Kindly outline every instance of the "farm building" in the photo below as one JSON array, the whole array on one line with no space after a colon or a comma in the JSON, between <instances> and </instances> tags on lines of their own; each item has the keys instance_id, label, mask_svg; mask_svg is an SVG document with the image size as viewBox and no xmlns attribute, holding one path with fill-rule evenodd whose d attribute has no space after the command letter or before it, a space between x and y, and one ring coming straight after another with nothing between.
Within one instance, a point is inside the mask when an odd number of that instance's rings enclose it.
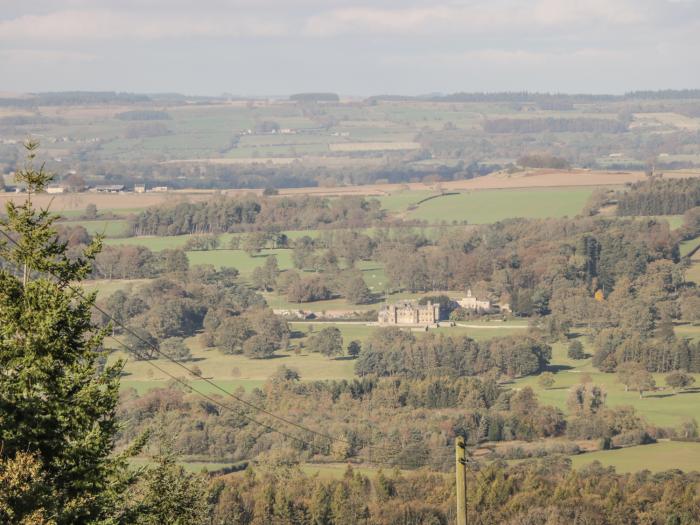
<instances>
[{"instance_id":1,"label":"farm building","mask_svg":"<svg viewBox=\"0 0 700 525\"><path fill-rule=\"evenodd\" d=\"M100 193L119 193L124 191L124 185L118 185L99 185L94 187L93 190Z\"/></svg>"},{"instance_id":2,"label":"farm building","mask_svg":"<svg viewBox=\"0 0 700 525\"><path fill-rule=\"evenodd\" d=\"M378 317L379 324L388 325L425 325L437 323L440 319L440 305L429 302L423 306L414 301L407 301L398 302L390 305L384 305L379 312Z\"/></svg>"}]
</instances>

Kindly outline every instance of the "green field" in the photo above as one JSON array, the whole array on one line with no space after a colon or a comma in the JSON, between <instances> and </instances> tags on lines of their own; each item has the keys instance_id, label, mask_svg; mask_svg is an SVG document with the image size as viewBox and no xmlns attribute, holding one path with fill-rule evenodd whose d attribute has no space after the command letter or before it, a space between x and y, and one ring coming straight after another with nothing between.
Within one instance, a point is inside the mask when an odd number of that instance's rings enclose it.
<instances>
[{"instance_id":1,"label":"green field","mask_svg":"<svg viewBox=\"0 0 700 525\"><path fill-rule=\"evenodd\" d=\"M424 297L433 296L439 293L444 293L452 297L462 297L465 293L455 292L435 292L419 293L401 292L388 295L377 294L377 302L357 305L349 302L345 298L340 298L303 303L299 303L289 302L284 295L280 295L275 292L263 294L269 306L274 309L303 310L321 314L325 311L336 310L358 311L379 310L386 299L390 302L402 300L418 300ZM382 278L379 274L379 271L363 271L365 280L372 291L376 293L377 289L381 289Z\"/></svg>"},{"instance_id":2,"label":"green field","mask_svg":"<svg viewBox=\"0 0 700 525\"><path fill-rule=\"evenodd\" d=\"M263 265L267 256L274 255L277 257L278 267L282 270L293 268L292 259L292 251L288 249L267 249L254 256L252 256L241 250L188 251L187 253L190 265L210 264L218 268L225 267L229 267L236 268L242 276L248 276L255 268Z\"/></svg>"},{"instance_id":3,"label":"green field","mask_svg":"<svg viewBox=\"0 0 700 525\"><path fill-rule=\"evenodd\" d=\"M700 341L700 326L688 324L676 326L675 331L677 335L681 337L685 337L696 341Z\"/></svg>"},{"instance_id":4,"label":"green field","mask_svg":"<svg viewBox=\"0 0 700 525\"><path fill-rule=\"evenodd\" d=\"M425 220L432 223L444 221L467 221L471 224L487 224L514 217L535 218L562 217L567 216L572 217L580 213L593 190L588 188L570 188L566 189L506 190L483 190L461 193L457 195L447 195L426 201L414 210L407 213L407 218Z\"/></svg>"},{"instance_id":5,"label":"green field","mask_svg":"<svg viewBox=\"0 0 700 525\"><path fill-rule=\"evenodd\" d=\"M552 388L544 390L537 384L538 376L527 377L514 381L513 388L520 388L527 385L535 390L541 403L555 406L566 412L566 403L569 387L579 383L584 372L589 374L595 384L604 386L607 393L606 406L628 405L633 407L652 424L676 427L686 419L693 418L700 420L700 390L696 389L676 394L669 389L646 393L641 400L637 392L626 392L624 386L618 382L616 374L604 373L599 371L592 366L589 359L578 361L567 359L565 345L557 342L553 347L553 357L551 365L555 367L564 367L555 373L556 382ZM665 387L664 378L666 374L654 374L657 387ZM581 338L588 354L592 352L585 340ZM695 374L696 382L700 382L700 374ZM692 330L686 329L682 333L688 333Z\"/></svg>"},{"instance_id":6,"label":"green field","mask_svg":"<svg viewBox=\"0 0 700 525\"><path fill-rule=\"evenodd\" d=\"M339 329L343 337L343 342L345 347L351 340L358 340L363 342L368 339L377 328L376 326L372 326L362 323L327 323L310 321L308 322L290 322L290 328L295 331L307 335L316 334L323 329L331 326ZM296 339L292 339L292 344L297 345L301 342L305 344L306 336L300 340Z\"/></svg>"},{"instance_id":7,"label":"green field","mask_svg":"<svg viewBox=\"0 0 700 525\"><path fill-rule=\"evenodd\" d=\"M668 222L670 229L674 230L682 226L684 221L683 219L683 215L658 215L654 216L613 216L623 220L634 219L642 221L653 219L659 221L664 221ZM681 243L681 255L683 255L683 246L682 248L683 243Z\"/></svg>"},{"instance_id":8,"label":"green field","mask_svg":"<svg viewBox=\"0 0 700 525\"><path fill-rule=\"evenodd\" d=\"M669 223L670 228L673 230L677 229L683 225L684 220L682 215L666 215L664 216L657 216L658 219L665 220Z\"/></svg>"},{"instance_id":9,"label":"green field","mask_svg":"<svg viewBox=\"0 0 700 525\"><path fill-rule=\"evenodd\" d=\"M700 245L700 238L694 238L681 242L679 246L680 251L680 255L683 257L687 256L687 255Z\"/></svg>"},{"instance_id":10,"label":"green field","mask_svg":"<svg viewBox=\"0 0 700 525\"><path fill-rule=\"evenodd\" d=\"M303 349L298 353L294 349L305 345L308 337L330 326L336 326L342 333L344 348L353 340L365 341L380 327L363 323L298 322L289 323L294 336L290 341L291 350L279 352L271 359L253 359L240 355L226 355L215 349L206 349L202 347L197 336L190 338L186 341L192 352L193 360L181 364L190 369L196 365L201 371L204 378L214 381L217 385L229 391L234 391L241 388L247 391L260 386L282 365L297 369L303 380L350 379L354 377L355 361L344 356L329 358ZM172 380L168 375L154 368L148 361L127 360L121 384L123 389L133 388L140 394L152 389L167 387ZM520 333L528 327L521 322L510 322L504 323L492 322L460 327L447 327L431 329L429 333L442 333L455 336L466 335L477 340ZM205 381L194 379L183 367L162 358L151 362L178 378L186 379L192 386L205 393L216 393L217 389ZM128 357L116 342L108 340L108 345L118 350L109 355L111 360ZM425 332L418 330L413 333L420 338Z\"/></svg>"},{"instance_id":11,"label":"green field","mask_svg":"<svg viewBox=\"0 0 700 525\"><path fill-rule=\"evenodd\" d=\"M104 240L106 245L136 245L146 247L153 251L160 251L164 249L182 248L191 236L184 235L182 236L148 236L132 237L108 239ZM225 242L225 239L220 239Z\"/></svg>"},{"instance_id":12,"label":"green field","mask_svg":"<svg viewBox=\"0 0 700 525\"><path fill-rule=\"evenodd\" d=\"M439 194L440 193L432 190L405 190L391 193L385 196L375 197L382 203L382 208L394 213L405 212L410 206L414 205L419 201L428 197Z\"/></svg>"},{"instance_id":13,"label":"green field","mask_svg":"<svg viewBox=\"0 0 700 525\"><path fill-rule=\"evenodd\" d=\"M665 441L653 444L606 451L600 451L572 456L572 465L575 469L579 469L597 460L605 466L614 466L617 472L623 473L634 472L644 469L657 472L673 469L680 469L686 471L700 471L700 443L693 443Z\"/></svg>"},{"instance_id":14,"label":"green field","mask_svg":"<svg viewBox=\"0 0 700 525\"><path fill-rule=\"evenodd\" d=\"M107 237L123 237L127 231L128 221L121 219L114 219L112 220L107 219L103 220L86 220L70 221L59 223L68 226L84 226L90 235L101 234Z\"/></svg>"},{"instance_id":15,"label":"green field","mask_svg":"<svg viewBox=\"0 0 700 525\"><path fill-rule=\"evenodd\" d=\"M700 260L695 260L692 264L686 273L686 278L689 282L693 282L700 285Z\"/></svg>"},{"instance_id":16,"label":"green field","mask_svg":"<svg viewBox=\"0 0 700 525\"><path fill-rule=\"evenodd\" d=\"M302 352L298 354L291 352L279 352L271 359L253 359L240 355L226 355L215 349L203 349L196 336L186 341L192 352L193 360L182 364L189 369L196 365L202 372L202 377L214 380L223 387L234 389L241 387L248 389L259 385L266 380L282 365L298 369L303 380L330 379L351 379L354 374L354 360L342 358L328 358L319 354ZM146 361L138 361L128 358L122 383L124 387L132 387L141 392L155 387L167 385L170 378L154 368ZM159 359L152 362L174 376L193 380L184 368L164 359ZM129 357L120 351L115 351L110 355L110 359L124 358ZM118 343L108 340L108 345L119 349ZM204 382L194 382L194 384L204 386ZM356 335L350 330L351 336Z\"/></svg>"},{"instance_id":17,"label":"green field","mask_svg":"<svg viewBox=\"0 0 700 525\"><path fill-rule=\"evenodd\" d=\"M113 293L118 290L123 290L129 288L135 288L145 283L150 282L150 279L132 279L116 280L97 280L85 281L81 284L86 291L98 291L98 299L104 299Z\"/></svg>"},{"instance_id":18,"label":"green field","mask_svg":"<svg viewBox=\"0 0 700 525\"><path fill-rule=\"evenodd\" d=\"M107 215L119 216L119 218L114 220L123 220L130 215L140 213L145 208L139 207L135 207L133 208L100 208L98 211L97 220L112 220L104 218ZM86 220L80 218L85 215L85 210L77 210L63 210L56 212L62 217L70 221Z\"/></svg>"}]
</instances>

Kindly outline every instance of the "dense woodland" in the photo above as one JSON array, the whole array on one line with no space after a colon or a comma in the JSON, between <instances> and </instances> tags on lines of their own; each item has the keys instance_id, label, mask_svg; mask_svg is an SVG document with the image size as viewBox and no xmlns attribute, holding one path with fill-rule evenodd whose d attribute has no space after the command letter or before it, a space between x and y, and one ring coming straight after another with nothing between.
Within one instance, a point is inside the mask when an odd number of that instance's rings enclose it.
<instances>
[{"instance_id":1,"label":"dense woodland","mask_svg":"<svg viewBox=\"0 0 700 525\"><path fill-rule=\"evenodd\" d=\"M700 179L687 178L683 179L664 179L652 178L651 180L633 184L627 191L617 193L615 197L617 204L617 215L624 216L667 215L682 214L692 208L700 206Z\"/></svg>"},{"instance_id":2,"label":"dense woodland","mask_svg":"<svg viewBox=\"0 0 700 525\"><path fill-rule=\"evenodd\" d=\"M469 522L478 525L502 524L561 525L573 523L596 523L635 524L650 523L687 525L700 521L700 504L693 489L700 483L697 474L663 473L617 474L596 464L574 473L565 460L547 460L508 467L499 464L468 475ZM384 471L368 478L349 468L341 480L312 479L278 459L276 465L280 473L253 470L213 481L214 498L214 516L223 523L227 520L247 525L267 523L330 525L377 524L446 525L454 522L454 502L449 481L435 473L405 474Z\"/></svg>"},{"instance_id":3,"label":"dense woodland","mask_svg":"<svg viewBox=\"0 0 700 525\"><path fill-rule=\"evenodd\" d=\"M336 227L340 228L369 226L382 219L384 215L377 201L360 197L356 198L332 199L313 197L266 199L252 197L232 198L220 197L209 201L198 203L181 203L170 206L153 207L139 214L131 223L134 235L176 235L196 233L220 233L269 228L290 229L312 229L320 227Z\"/></svg>"},{"instance_id":4,"label":"dense woodland","mask_svg":"<svg viewBox=\"0 0 700 525\"><path fill-rule=\"evenodd\" d=\"M696 474L662 473L617 474L596 464L574 473L565 459L550 459L508 467L498 464L468 475L469 524L482 525L502 524L507 525L544 525L558 523L637 525L648 523L689 525L700 520L700 508L696 491L700 480ZM367 477L349 468L341 480L322 480L302 474L299 469L278 459L274 473L256 469L214 480L214 516L223 524L228 519L236 523L256 525L265 523L331 525L377 524L446 525L455 521L453 492L450 478L428 473L405 474L386 471Z\"/></svg>"}]
</instances>

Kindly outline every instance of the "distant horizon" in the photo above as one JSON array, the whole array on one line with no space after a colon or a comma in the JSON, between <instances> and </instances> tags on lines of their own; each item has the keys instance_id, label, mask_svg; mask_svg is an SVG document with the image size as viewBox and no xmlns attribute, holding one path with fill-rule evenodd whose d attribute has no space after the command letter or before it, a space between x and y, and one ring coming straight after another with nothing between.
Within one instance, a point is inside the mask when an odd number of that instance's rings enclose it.
<instances>
[{"instance_id":1,"label":"distant horizon","mask_svg":"<svg viewBox=\"0 0 700 525\"><path fill-rule=\"evenodd\" d=\"M22 91L0 91L0 98L18 98L22 96L32 96L69 93L84 94L94 93L99 94L123 94L153 97L177 96L197 98L268 99L278 99L287 100L294 95L305 94L333 94L342 99L359 99L393 97L401 97L419 99L443 98L460 95L483 95L487 96L502 95L517 95L563 97L591 96L596 97L625 97L643 93L681 93L698 92L697 96L687 97L693 99L700 98L700 87L682 87L678 88L634 89L622 92L547 91L523 90L462 90L426 93L402 93L384 92L360 94L346 93L330 90L314 90L296 91L285 93L238 93L222 91L218 93L200 93L182 92L169 90L163 91L148 91L113 89L73 89Z\"/></svg>"},{"instance_id":2,"label":"distant horizon","mask_svg":"<svg viewBox=\"0 0 700 525\"><path fill-rule=\"evenodd\" d=\"M195 94L218 92L271 94L317 90L358 94L387 92L402 95L437 92L543 91L569 93L611 93L700 85L700 55L697 51L700 25L700 0L687 0L347 0L201 0L194 4L185 0L39 0L30 3L0 0L0 74L2 91L31 92L82 89L150 93L168 91Z\"/></svg>"}]
</instances>

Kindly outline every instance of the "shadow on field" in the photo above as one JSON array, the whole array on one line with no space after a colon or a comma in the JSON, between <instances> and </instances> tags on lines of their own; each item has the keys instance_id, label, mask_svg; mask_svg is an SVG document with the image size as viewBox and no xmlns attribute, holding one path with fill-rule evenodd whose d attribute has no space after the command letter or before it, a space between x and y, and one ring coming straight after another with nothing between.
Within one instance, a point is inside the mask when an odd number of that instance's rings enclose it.
<instances>
[{"instance_id":1,"label":"shadow on field","mask_svg":"<svg viewBox=\"0 0 700 525\"><path fill-rule=\"evenodd\" d=\"M545 369L548 371L554 373L570 370L575 368L569 365L550 365Z\"/></svg>"},{"instance_id":2,"label":"shadow on field","mask_svg":"<svg viewBox=\"0 0 700 525\"><path fill-rule=\"evenodd\" d=\"M673 393L665 393L661 394L651 394L643 396L645 398L663 398L672 397L677 394Z\"/></svg>"},{"instance_id":3,"label":"shadow on field","mask_svg":"<svg viewBox=\"0 0 700 525\"><path fill-rule=\"evenodd\" d=\"M695 387L693 388L687 388L678 392L678 394L696 394L700 393L700 387Z\"/></svg>"}]
</instances>

